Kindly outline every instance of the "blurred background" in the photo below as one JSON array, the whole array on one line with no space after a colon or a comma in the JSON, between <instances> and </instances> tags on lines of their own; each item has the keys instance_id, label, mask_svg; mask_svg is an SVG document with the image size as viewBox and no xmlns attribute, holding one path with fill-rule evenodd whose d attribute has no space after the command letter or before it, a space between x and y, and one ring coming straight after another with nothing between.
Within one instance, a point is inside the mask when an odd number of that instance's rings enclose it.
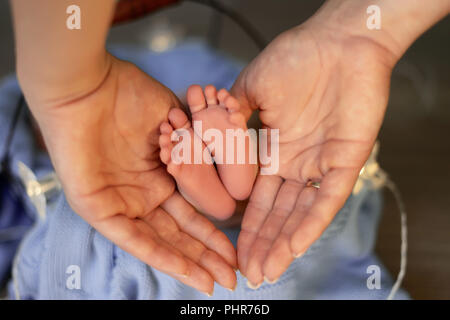
<instances>
[{"instance_id":1,"label":"blurred background","mask_svg":"<svg viewBox=\"0 0 450 320\"><path fill-rule=\"evenodd\" d=\"M403 286L414 299L450 299L450 89L450 20L448 17L427 32L411 47L393 71L389 104L379 139L380 147L379 162L398 186L402 194L408 216L408 264ZM258 49L245 33L230 20L197 3L185 2L136 21L112 28L108 40L108 44L129 44L148 48L154 51L166 51L185 38L199 38L205 40L227 55L246 63L258 53ZM279 33L304 21L318 9L324 1L310 0L301 1L285 0L281 1L261 0L223 0L223 2L245 16L267 40L272 40ZM400 264L400 217L394 198L385 190L385 206L380 226L376 251L393 276L397 275ZM0 53L0 78L14 72L14 41L8 0L0 0L0 37L2 41Z\"/></svg>"}]
</instances>

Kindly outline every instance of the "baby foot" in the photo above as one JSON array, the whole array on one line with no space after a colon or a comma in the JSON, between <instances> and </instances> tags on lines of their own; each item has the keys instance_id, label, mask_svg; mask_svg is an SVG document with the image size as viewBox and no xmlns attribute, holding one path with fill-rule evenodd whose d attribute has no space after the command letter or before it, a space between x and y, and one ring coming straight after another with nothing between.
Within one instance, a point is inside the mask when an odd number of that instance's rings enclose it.
<instances>
[{"instance_id":1,"label":"baby foot","mask_svg":"<svg viewBox=\"0 0 450 320\"><path fill-rule=\"evenodd\" d=\"M207 161L202 160L199 164L194 163L194 146L197 142L201 146L203 157L210 157L208 150L203 152L206 147L201 140L193 131L185 113L181 109L175 108L170 110L168 114L169 122L163 122L160 127L161 134L159 138L159 144L161 149L160 154L161 161L167 165L167 171L175 178L179 190L183 197L199 210L216 218L221 220L229 218L234 212L235 208L235 202L230 196L223 185L218 176L211 159ZM175 129L186 129L190 137L191 153L191 159L185 162L179 163L172 158L172 151L177 142L172 142L171 137ZM186 138L182 135L181 139Z\"/></svg>"},{"instance_id":2,"label":"baby foot","mask_svg":"<svg viewBox=\"0 0 450 320\"><path fill-rule=\"evenodd\" d=\"M246 137L246 144L244 150L239 150L236 138L234 142L234 158L232 163L226 162L226 129L238 130L242 129L243 133L247 132L247 127L244 115L240 111L240 107L239 102L225 89L221 89L218 93L214 86L210 85L205 87L205 94L199 85L191 85L187 92L187 101L191 112L194 125L194 132L200 137L204 137L203 134L207 129L217 129L222 133L223 141L223 146L222 150L211 150L211 153L216 161L217 167L221 181L231 196L237 200L244 200L250 195L257 172L256 158L254 164L250 164L250 154L255 151L254 141ZM237 158L238 152L242 152L245 160L244 164L237 163ZM195 121L201 121L201 132L196 132L200 130L195 124ZM223 160L222 164L217 162L217 155ZM203 141L208 145L209 141Z\"/></svg>"}]
</instances>

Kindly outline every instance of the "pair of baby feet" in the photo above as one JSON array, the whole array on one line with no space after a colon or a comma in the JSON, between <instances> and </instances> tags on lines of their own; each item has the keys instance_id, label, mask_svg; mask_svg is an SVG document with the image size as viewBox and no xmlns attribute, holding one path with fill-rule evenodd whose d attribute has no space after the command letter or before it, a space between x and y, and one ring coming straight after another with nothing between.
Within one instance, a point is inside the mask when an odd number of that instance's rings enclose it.
<instances>
[{"instance_id":1,"label":"pair of baby feet","mask_svg":"<svg viewBox=\"0 0 450 320\"><path fill-rule=\"evenodd\" d=\"M176 181L180 193L194 206L202 212L221 220L227 219L234 213L236 205L235 200L244 200L250 195L257 172L257 164L252 162L250 153L255 152L255 143L247 134L247 127L245 118L241 112L239 103L225 88L218 91L211 85L206 86L204 92L199 85L193 85L188 88L187 95L187 103L192 116L193 126L185 113L180 109L176 108L169 110L168 121L162 123L160 127L161 134L159 140L161 161L166 164L168 173L172 175ZM174 159L174 148L178 143L182 143L184 139L188 139L190 150L183 150L183 156L188 155L183 162ZM226 141L234 138L244 133L245 145L243 150L236 141ZM211 129L222 136L220 145L217 140L217 136L208 140L206 132ZM237 160L239 151L246 154L241 155L241 164ZM201 163L198 162L200 149L201 149ZM215 168L212 159L217 163ZM194 159L197 152L197 161Z\"/></svg>"}]
</instances>

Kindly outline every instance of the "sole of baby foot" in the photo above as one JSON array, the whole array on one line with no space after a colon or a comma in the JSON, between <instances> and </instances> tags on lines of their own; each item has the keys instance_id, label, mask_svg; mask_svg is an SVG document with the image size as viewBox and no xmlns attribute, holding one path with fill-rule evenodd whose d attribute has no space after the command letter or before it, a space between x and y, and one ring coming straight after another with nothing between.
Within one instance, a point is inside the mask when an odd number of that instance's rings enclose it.
<instances>
[{"instance_id":1,"label":"sole of baby foot","mask_svg":"<svg viewBox=\"0 0 450 320\"><path fill-rule=\"evenodd\" d=\"M174 108L169 111L169 122L163 122L160 127L161 134L159 138L161 161L166 164L168 173L172 175L176 181L180 193L195 207L204 213L220 220L224 220L230 217L234 213L236 204L223 185L216 171L211 159L204 161L210 155L204 144L199 137L195 134L185 113L180 109ZM194 163L194 143L200 145L202 150L202 159L201 163ZM184 152L190 153L190 157L184 157Z\"/></svg>"},{"instance_id":2,"label":"sole of baby foot","mask_svg":"<svg viewBox=\"0 0 450 320\"><path fill-rule=\"evenodd\" d=\"M198 85L192 85L187 92L187 100L194 124L194 131L200 137L204 137L204 133L210 129L215 129L220 131L222 135L222 150L214 150L211 146L211 141L203 141L208 145L217 165L219 176L225 187L232 197L237 200L244 200L250 195L257 172L256 155L256 137L251 138L251 134L247 129L245 118L240 111L239 103L226 89L222 89L217 92L216 88L211 85L206 86L204 90ZM227 137L234 140L232 149L227 148ZM244 139L244 149L240 148L239 139ZM232 130L233 135L227 134L227 130ZM195 122L199 122L201 126L197 126ZM232 155L226 154L232 152Z\"/></svg>"}]
</instances>

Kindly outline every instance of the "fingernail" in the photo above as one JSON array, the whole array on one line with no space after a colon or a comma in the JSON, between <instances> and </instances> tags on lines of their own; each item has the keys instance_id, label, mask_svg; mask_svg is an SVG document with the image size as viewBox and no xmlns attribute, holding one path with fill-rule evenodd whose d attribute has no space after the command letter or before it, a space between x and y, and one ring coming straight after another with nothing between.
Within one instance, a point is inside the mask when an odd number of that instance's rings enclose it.
<instances>
[{"instance_id":1,"label":"fingernail","mask_svg":"<svg viewBox=\"0 0 450 320\"><path fill-rule=\"evenodd\" d=\"M295 254L294 252L293 257L296 259L300 257L305 253L303 252L302 252Z\"/></svg>"},{"instance_id":2,"label":"fingernail","mask_svg":"<svg viewBox=\"0 0 450 320\"><path fill-rule=\"evenodd\" d=\"M264 279L267 283L272 284L276 283L279 279L280 278L277 278L273 280L268 279L265 275L264 278Z\"/></svg>"},{"instance_id":3,"label":"fingernail","mask_svg":"<svg viewBox=\"0 0 450 320\"><path fill-rule=\"evenodd\" d=\"M210 292L202 292L209 297L211 297L213 294L213 290Z\"/></svg>"},{"instance_id":4,"label":"fingernail","mask_svg":"<svg viewBox=\"0 0 450 320\"><path fill-rule=\"evenodd\" d=\"M261 283L260 283L256 285L252 284L248 279L247 282L247 286L252 289L254 290L258 289L261 285Z\"/></svg>"},{"instance_id":5,"label":"fingernail","mask_svg":"<svg viewBox=\"0 0 450 320\"><path fill-rule=\"evenodd\" d=\"M228 290L233 292L234 291L236 290L237 286L237 282L236 282L233 288L227 288Z\"/></svg>"},{"instance_id":6,"label":"fingernail","mask_svg":"<svg viewBox=\"0 0 450 320\"><path fill-rule=\"evenodd\" d=\"M190 270L187 270L185 273L181 274L178 274L183 278L188 278L190 275Z\"/></svg>"}]
</instances>

